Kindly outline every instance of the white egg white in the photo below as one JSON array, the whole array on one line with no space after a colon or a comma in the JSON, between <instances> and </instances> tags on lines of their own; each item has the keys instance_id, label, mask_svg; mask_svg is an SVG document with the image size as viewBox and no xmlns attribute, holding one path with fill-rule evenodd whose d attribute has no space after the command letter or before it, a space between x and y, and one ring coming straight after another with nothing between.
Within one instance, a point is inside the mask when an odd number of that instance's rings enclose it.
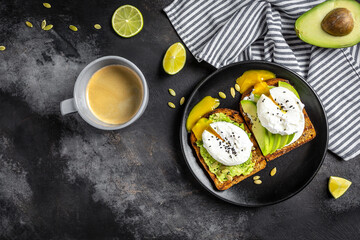
<instances>
[{"instance_id":1,"label":"white egg white","mask_svg":"<svg viewBox=\"0 0 360 240\"><path fill-rule=\"evenodd\" d=\"M220 136L224 141L218 138L211 133L205 130L202 135L203 142L203 146L214 159L223 164L227 166L231 166L240 164L246 162L250 158L251 152L253 145L245 131L231 123L225 122L216 122L209 124Z\"/></svg>"},{"instance_id":2,"label":"white egg white","mask_svg":"<svg viewBox=\"0 0 360 240\"><path fill-rule=\"evenodd\" d=\"M304 129L305 124L305 120L303 112L304 104L297 98L295 94L286 88L282 87L277 87L270 89L271 99L263 94L260 98L257 103L257 114L262 126L263 126L269 131L274 134L289 135L295 133L295 137L293 138L292 142L296 141L302 134ZM274 100L276 104L272 101Z\"/></svg>"}]
</instances>

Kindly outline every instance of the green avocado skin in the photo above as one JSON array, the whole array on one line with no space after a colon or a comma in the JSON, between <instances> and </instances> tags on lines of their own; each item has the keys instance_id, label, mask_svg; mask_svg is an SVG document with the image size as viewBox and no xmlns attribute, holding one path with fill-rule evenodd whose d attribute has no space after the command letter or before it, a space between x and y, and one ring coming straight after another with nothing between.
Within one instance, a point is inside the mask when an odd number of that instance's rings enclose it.
<instances>
[{"instance_id":1,"label":"green avocado skin","mask_svg":"<svg viewBox=\"0 0 360 240\"><path fill-rule=\"evenodd\" d=\"M303 14L296 20L295 25L295 31L298 37L303 41L312 45L325 48L342 48L349 47L355 45L360 42L360 25L359 21L360 17L360 4L355 0L328 0L316 6ZM337 8L344 8L349 9L352 14L353 19L355 24L352 32L347 35L343 36L333 36L325 32L321 27L321 23L324 17L331 11Z\"/></svg>"},{"instance_id":2,"label":"green avocado skin","mask_svg":"<svg viewBox=\"0 0 360 240\"><path fill-rule=\"evenodd\" d=\"M208 167L211 172L216 175L219 181L223 182L228 180L227 177L229 175L232 177L243 175L248 175L253 171L255 164L252 160L251 162L252 157L251 154L249 159L245 162L241 164L232 166L226 166L215 160L207 151L203 146L203 141L197 141L196 144L200 149L200 153ZM223 113L218 113L208 116L213 122L217 122L222 121L231 123L243 129L244 131L244 125L233 121Z\"/></svg>"}]
</instances>

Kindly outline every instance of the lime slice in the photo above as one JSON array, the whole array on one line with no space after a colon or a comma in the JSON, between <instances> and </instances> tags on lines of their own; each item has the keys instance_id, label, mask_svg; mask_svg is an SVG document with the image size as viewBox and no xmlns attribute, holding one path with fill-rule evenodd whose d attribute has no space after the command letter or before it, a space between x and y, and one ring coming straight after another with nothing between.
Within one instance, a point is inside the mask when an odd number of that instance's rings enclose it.
<instances>
[{"instance_id":1,"label":"lime slice","mask_svg":"<svg viewBox=\"0 0 360 240\"><path fill-rule=\"evenodd\" d=\"M163 62L163 67L166 73L173 75L177 73L184 67L186 60L186 51L183 45L179 42L177 42L170 46L167 51L164 57Z\"/></svg>"},{"instance_id":2,"label":"lime slice","mask_svg":"<svg viewBox=\"0 0 360 240\"><path fill-rule=\"evenodd\" d=\"M333 197L336 199L343 195L345 193L352 183L352 182L346 179L338 177L332 176L329 178L328 188Z\"/></svg>"},{"instance_id":3,"label":"lime slice","mask_svg":"<svg viewBox=\"0 0 360 240\"><path fill-rule=\"evenodd\" d=\"M114 12L114 13L112 17L112 26L115 32L122 37L127 38L129 38L136 35L137 34L142 30L143 26L143 17L141 13L136 7L129 5L124 5L120 7Z\"/></svg>"}]
</instances>

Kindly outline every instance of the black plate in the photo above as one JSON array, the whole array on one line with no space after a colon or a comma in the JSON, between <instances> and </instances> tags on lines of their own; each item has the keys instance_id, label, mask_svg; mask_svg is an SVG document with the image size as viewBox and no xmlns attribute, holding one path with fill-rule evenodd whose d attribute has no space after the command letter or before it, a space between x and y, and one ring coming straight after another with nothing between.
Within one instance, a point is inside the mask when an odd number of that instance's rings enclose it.
<instances>
[{"instance_id":1,"label":"black plate","mask_svg":"<svg viewBox=\"0 0 360 240\"><path fill-rule=\"evenodd\" d=\"M311 87L297 74L287 68L277 64L264 61L247 61L229 65L216 71L201 82L194 90L187 102L182 119L180 131L180 138L183 154L187 164L195 178L210 192L221 199L237 205L254 207L274 204L290 198L302 190L314 177L322 164L324 158L327 151L328 135L328 126L326 117L323 106L318 97ZM218 108L229 108L239 111L239 106L240 94L237 92L236 98L232 98L230 94L230 87L234 86L235 80L246 71L253 69L261 69L268 70L276 74L277 77L287 79L297 90L309 116L316 129L317 134L316 138L300 147L268 163L265 169L256 174L261 176L262 184L256 186L253 182L252 177L248 178L227 190L223 191L218 191L215 187L212 181L197 159L189 141L189 133L187 133L185 125L188 115L192 108L204 97L209 95L217 98L219 90L227 94L227 99L220 99L221 104ZM277 167L277 172L274 177L270 177L269 172L273 167Z\"/></svg>"}]
</instances>

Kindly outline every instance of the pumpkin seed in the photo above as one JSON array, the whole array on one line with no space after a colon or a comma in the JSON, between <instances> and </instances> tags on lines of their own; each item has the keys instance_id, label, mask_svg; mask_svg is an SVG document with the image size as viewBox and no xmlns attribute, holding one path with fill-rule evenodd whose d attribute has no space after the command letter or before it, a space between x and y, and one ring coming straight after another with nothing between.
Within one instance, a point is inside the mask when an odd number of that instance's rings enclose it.
<instances>
[{"instance_id":1,"label":"pumpkin seed","mask_svg":"<svg viewBox=\"0 0 360 240\"><path fill-rule=\"evenodd\" d=\"M218 93L221 98L225 99L226 98L226 94L222 92L220 92Z\"/></svg>"},{"instance_id":2,"label":"pumpkin seed","mask_svg":"<svg viewBox=\"0 0 360 240\"><path fill-rule=\"evenodd\" d=\"M0 46L0 51L3 51L7 48L5 46Z\"/></svg>"},{"instance_id":3,"label":"pumpkin seed","mask_svg":"<svg viewBox=\"0 0 360 240\"><path fill-rule=\"evenodd\" d=\"M46 20L43 20L41 24L41 28L44 29L46 26Z\"/></svg>"},{"instance_id":4,"label":"pumpkin seed","mask_svg":"<svg viewBox=\"0 0 360 240\"><path fill-rule=\"evenodd\" d=\"M46 8L51 8L51 5L48 3L43 3L43 6Z\"/></svg>"},{"instance_id":5,"label":"pumpkin seed","mask_svg":"<svg viewBox=\"0 0 360 240\"><path fill-rule=\"evenodd\" d=\"M33 24L31 22L27 21L25 22L28 27L32 28L33 26Z\"/></svg>"},{"instance_id":6,"label":"pumpkin seed","mask_svg":"<svg viewBox=\"0 0 360 240\"><path fill-rule=\"evenodd\" d=\"M76 32L77 30L78 32L78 28L77 27L73 25L69 25L69 29Z\"/></svg>"},{"instance_id":7,"label":"pumpkin seed","mask_svg":"<svg viewBox=\"0 0 360 240\"><path fill-rule=\"evenodd\" d=\"M94 28L99 30L100 29L102 28L100 24L96 24L95 23Z\"/></svg>"},{"instance_id":8,"label":"pumpkin seed","mask_svg":"<svg viewBox=\"0 0 360 240\"><path fill-rule=\"evenodd\" d=\"M174 103L170 102L168 102L168 106L171 108L175 108L176 107Z\"/></svg>"},{"instance_id":9,"label":"pumpkin seed","mask_svg":"<svg viewBox=\"0 0 360 240\"><path fill-rule=\"evenodd\" d=\"M224 165L219 168L220 170L226 172L223 170L227 170L227 166Z\"/></svg>"},{"instance_id":10,"label":"pumpkin seed","mask_svg":"<svg viewBox=\"0 0 360 240\"><path fill-rule=\"evenodd\" d=\"M277 171L276 167L275 167L271 170L270 175L273 176L275 175Z\"/></svg>"},{"instance_id":11,"label":"pumpkin seed","mask_svg":"<svg viewBox=\"0 0 360 240\"><path fill-rule=\"evenodd\" d=\"M236 91L240 92L240 86L237 84L235 84L235 87Z\"/></svg>"},{"instance_id":12,"label":"pumpkin seed","mask_svg":"<svg viewBox=\"0 0 360 240\"><path fill-rule=\"evenodd\" d=\"M254 176L253 179L253 180L257 180L260 179L260 176L256 175L258 176Z\"/></svg>"},{"instance_id":13,"label":"pumpkin seed","mask_svg":"<svg viewBox=\"0 0 360 240\"><path fill-rule=\"evenodd\" d=\"M169 89L168 90L170 94L170 95L175 96L176 96L176 92L172 89L171 88Z\"/></svg>"},{"instance_id":14,"label":"pumpkin seed","mask_svg":"<svg viewBox=\"0 0 360 240\"><path fill-rule=\"evenodd\" d=\"M185 101L185 98L183 96L180 100L180 105L183 105Z\"/></svg>"},{"instance_id":15,"label":"pumpkin seed","mask_svg":"<svg viewBox=\"0 0 360 240\"><path fill-rule=\"evenodd\" d=\"M48 25L43 28L43 30L47 31L53 28L53 25L51 24Z\"/></svg>"},{"instance_id":16,"label":"pumpkin seed","mask_svg":"<svg viewBox=\"0 0 360 240\"><path fill-rule=\"evenodd\" d=\"M234 180L232 179L234 178L230 175L227 175L226 178L230 181Z\"/></svg>"},{"instance_id":17,"label":"pumpkin seed","mask_svg":"<svg viewBox=\"0 0 360 240\"><path fill-rule=\"evenodd\" d=\"M215 162L211 164L211 168L217 168L218 166L218 162Z\"/></svg>"},{"instance_id":18,"label":"pumpkin seed","mask_svg":"<svg viewBox=\"0 0 360 240\"><path fill-rule=\"evenodd\" d=\"M230 92L233 98L235 98L235 89L232 87L231 86Z\"/></svg>"},{"instance_id":19,"label":"pumpkin seed","mask_svg":"<svg viewBox=\"0 0 360 240\"><path fill-rule=\"evenodd\" d=\"M258 180L255 180L254 183L257 184L262 184L262 182L259 178Z\"/></svg>"}]
</instances>

